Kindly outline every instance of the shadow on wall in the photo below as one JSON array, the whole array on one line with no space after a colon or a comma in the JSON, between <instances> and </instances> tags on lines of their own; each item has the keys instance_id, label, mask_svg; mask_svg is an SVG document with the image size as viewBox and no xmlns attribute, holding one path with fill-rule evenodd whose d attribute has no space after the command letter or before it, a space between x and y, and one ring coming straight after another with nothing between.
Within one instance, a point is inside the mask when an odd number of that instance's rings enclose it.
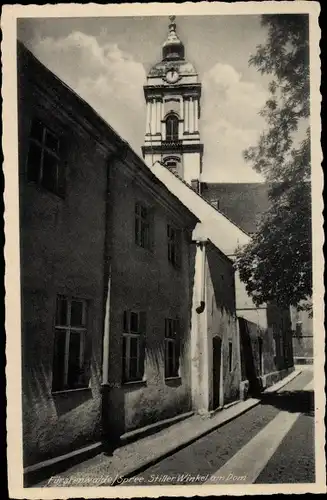
<instances>
[{"instance_id":1,"label":"shadow on wall","mask_svg":"<svg viewBox=\"0 0 327 500\"><path fill-rule=\"evenodd\" d=\"M255 358L252 346L252 343L249 329L247 321L243 318L239 318L240 333L241 353L242 376L242 380L249 380L249 395L254 396L258 396L262 390L262 386L256 370Z\"/></svg>"},{"instance_id":2,"label":"shadow on wall","mask_svg":"<svg viewBox=\"0 0 327 500\"><path fill-rule=\"evenodd\" d=\"M207 250L207 260L209 268L209 273L214 285L213 287L215 302L218 309L220 307L221 311L225 310L230 314L235 314L236 309L234 283L234 270L233 266L228 264L222 257L217 258L217 250L212 247L212 245L208 245ZM218 262L221 265L217 265Z\"/></svg>"}]
</instances>

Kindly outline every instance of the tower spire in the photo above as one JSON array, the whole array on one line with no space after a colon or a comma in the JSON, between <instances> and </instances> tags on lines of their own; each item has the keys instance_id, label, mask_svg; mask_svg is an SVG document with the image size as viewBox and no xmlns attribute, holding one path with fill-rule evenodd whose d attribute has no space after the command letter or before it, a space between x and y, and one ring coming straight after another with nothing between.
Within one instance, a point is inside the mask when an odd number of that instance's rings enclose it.
<instances>
[{"instance_id":1,"label":"tower spire","mask_svg":"<svg viewBox=\"0 0 327 500\"><path fill-rule=\"evenodd\" d=\"M177 35L176 30L176 25L175 21L176 17L172 14L169 18L168 35L166 40L163 45L162 51L163 55L163 60L174 60L178 59L183 60L184 58L184 46L183 44Z\"/></svg>"},{"instance_id":2,"label":"tower spire","mask_svg":"<svg viewBox=\"0 0 327 500\"><path fill-rule=\"evenodd\" d=\"M184 53L184 46L176 32L176 25L175 16L172 15L166 18L166 39L162 46L162 58L150 70L147 76L147 82L144 88L144 92L146 104L146 129L144 143L142 149L143 157L150 168L154 161L161 160L165 166L178 174L186 182L190 184L195 182L199 184L202 168L203 145L200 139L199 121L200 113L201 83L199 83L197 71L189 61L185 60Z\"/></svg>"}]
</instances>

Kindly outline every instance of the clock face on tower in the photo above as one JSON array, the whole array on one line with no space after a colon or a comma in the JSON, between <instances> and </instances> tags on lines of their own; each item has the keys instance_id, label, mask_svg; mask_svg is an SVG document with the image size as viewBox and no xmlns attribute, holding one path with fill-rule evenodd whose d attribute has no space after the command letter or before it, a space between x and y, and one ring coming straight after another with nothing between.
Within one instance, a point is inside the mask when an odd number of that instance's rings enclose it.
<instances>
[{"instance_id":1,"label":"clock face on tower","mask_svg":"<svg viewBox=\"0 0 327 500\"><path fill-rule=\"evenodd\" d=\"M169 69L166 74L166 81L170 83L175 83L179 78L179 76L178 72L174 69Z\"/></svg>"}]
</instances>

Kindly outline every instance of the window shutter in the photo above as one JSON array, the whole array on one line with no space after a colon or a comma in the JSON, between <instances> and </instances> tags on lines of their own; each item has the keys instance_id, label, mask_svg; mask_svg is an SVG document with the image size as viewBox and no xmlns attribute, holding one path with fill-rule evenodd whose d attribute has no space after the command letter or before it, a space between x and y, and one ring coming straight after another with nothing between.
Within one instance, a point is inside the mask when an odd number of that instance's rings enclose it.
<instances>
[{"instance_id":1,"label":"window shutter","mask_svg":"<svg viewBox=\"0 0 327 500\"><path fill-rule=\"evenodd\" d=\"M123 332L127 333L128 331L129 333L129 311L125 310L123 314Z\"/></svg>"},{"instance_id":2,"label":"window shutter","mask_svg":"<svg viewBox=\"0 0 327 500\"><path fill-rule=\"evenodd\" d=\"M145 366L146 344L146 314L145 312L141 312L139 313L140 319L140 369L140 378L141 376L144 381L145 375Z\"/></svg>"}]
</instances>

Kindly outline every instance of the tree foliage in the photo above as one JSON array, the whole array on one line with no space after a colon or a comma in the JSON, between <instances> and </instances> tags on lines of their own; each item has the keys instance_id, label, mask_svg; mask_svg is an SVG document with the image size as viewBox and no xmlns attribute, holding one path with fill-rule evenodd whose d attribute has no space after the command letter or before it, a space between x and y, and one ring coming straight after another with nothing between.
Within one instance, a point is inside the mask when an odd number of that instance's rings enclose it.
<instances>
[{"instance_id":1,"label":"tree foliage","mask_svg":"<svg viewBox=\"0 0 327 500\"><path fill-rule=\"evenodd\" d=\"M312 296L311 241L310 130L308 126L310 103L308 15L288 15L264 15L261 22L267 29L267 39L265 44L258 46L255 54L250 57L249 63L254 66L263 74L271 75L272 79L269 86L269 97L261 113L265 120L266 126L259 139L258 144L247 149L244 153L245 160L250 162L255 170L263 175L268 185L268 194L270 201L270 208L262 217L257 231L248 245L238 251L236 263L242 280L257 305L270 301L275 301L283 306L296 305Z\"/></svg>"}]
</instances>

